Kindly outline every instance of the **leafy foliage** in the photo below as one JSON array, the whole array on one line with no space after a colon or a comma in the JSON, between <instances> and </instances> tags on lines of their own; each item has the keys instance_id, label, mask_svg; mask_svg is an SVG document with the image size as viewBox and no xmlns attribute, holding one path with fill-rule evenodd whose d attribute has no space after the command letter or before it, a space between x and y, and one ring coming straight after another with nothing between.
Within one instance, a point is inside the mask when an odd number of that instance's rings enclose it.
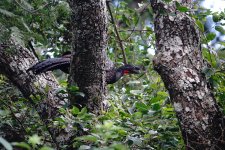
<instances>
[{"instance_id":1,"label":"leafy foliage","mask_svg":"<svg viewBox=\"0 0 225 150\"><path fill-rule=\"evenodd\" d=\"M75 107L70 109L66 107L59 110L63 113L72 113L75 117L74 129L78 132L82 130L88 134L75 138L73 142L74 148L85 149L110 149L114 150L139 149L182 149L184 145L182 139L179 127L173 108L170 104L170 98L160 78L153 69L152 59L155 49L154 42L155 38L153 24L152 22L153 18L152 10L149 3L145 2L138 4L131 1L115 1L112 6L113 13L125 50L129 63L139 65L144 68L143 74L139 76L127 76L114 85L109 85L108 102L109 110L98 116L87 112L87 108L79 109ZM11 0L0 1L0 31L7 31L7 36L0 35L0 40L6 39L11 35L21 44L28 47L28 41L33 40L35 49L45 56L50 52L55 56L70 49L71 36L69 31L71 27L69 23L70 9L68 3L64 0L47 1L45 0L16 0L15 2ZM0 75L0 131L1 135L5 135L4 130L6 126L19 134L25 135L19 139L8 138L9 142L13 142L13 146L29 150L31 149L50 150L54 145L52 140L48 132L42 123L34 108L30 106L28 101L22 97L21 93L16 88L12 86L8 80ZM208 32L204 26L206 16L211 15L216 23L215 30L224 35L223 22L225 12L213 13L200 7L196 14L191 16L196 20L196 25L202 33L203 53L204 57L210 65L210 67L202 69L214 89L218 101L224 110L225 106L225 94L224 61L220 60L225 58L223 50L225 45L224 41L219 42L222 48L217 51L210 47L208 44L218 36L213 32ZM119 65L123 63L121 50L119 46L115 35L113 26L110 23L109 28L108 56ZM66 93L66 76L61 76L61 72L55 72L59 80L63 88L58 90L63 93ZM55 123L64 129L66 122L66 118L55 118ZM181 12L188 12L189 9L177 3L177 10ZM0 142L9 150L11 146L4 139L0 138ZM70 88L77 94L83 94L77 92L77 87ZM163 0L167 3L173 2L170 0ZM133 9L134 4L137 9Z\"/></svg>"}]
</instances>

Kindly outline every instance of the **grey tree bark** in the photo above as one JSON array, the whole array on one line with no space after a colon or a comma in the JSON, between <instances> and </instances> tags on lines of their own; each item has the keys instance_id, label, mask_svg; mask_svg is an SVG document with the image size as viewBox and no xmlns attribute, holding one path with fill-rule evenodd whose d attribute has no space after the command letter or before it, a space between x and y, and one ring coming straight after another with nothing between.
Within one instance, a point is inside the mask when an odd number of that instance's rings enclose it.
<instances>
[{"instance_id":1,"label":"grey tree bark","mask_svg":"<svg viewBox=\"0 0 225 150\"><path fill-rule=\"evenodd\" d=\"M85 98L79 98L71 93L71 102L76 105L80 107L87 106L88 110L98 115L103 108L103 101L106 96L106 87L105 76L106 78L105 69L105 63L107 60L106 54L107 40L107 23L106 0L71 0L69 1L72 12L72 22L73 30L72 28L73 36L73 56L71 64L70 76L69 78L70 86L78 84L79 90L85 94Z\"/></svg>"},{"instance_id":2,"label":"grey tree bark","mask_svg":"<svg viewBox=\"0 0 225 150\"><path fill-rule=\"evenodd\" d=\"M154 13L155 18L154 20L157 52L153 61L155 70L160 74L170 95L171 100L178 118L184 141L186 145L186 149L224 149L225 145L224 136L224 122L223 116L219 108L212 91L208 85L205 76L202 71L206 64L203 61L200 44L200 34L193 19L189 16L176 10L175 4L171 5L167 5L158 0L152 0L151 3ZM185 0L185 2L180 0L181 3L189 7L192 5L190 0Z\"/></svg>"},{"instance_id":3,"label":"grey tree bark","mask_svg":"<svg viewBox=\"0 0 225 150\"><path fill-rule=\"evenodd\" d=\"M61 114L58 109L62 108L67 102L64 99L57 95L57 90L59 86L57 82L51 73L47 73L42 75L35 76L32 72L26 72L27 69L37 62L37 60L32 52L20 45L15 40L11 39L4 43L0 43L0 73L6 76L21 92L30 102L37 111L40 117L50 134L54 144L55 144L57 149L61 149L60 147L71 142L71 138L73 137L75 133L72 129L72 121L71 116L65 114ZM57 124L54 123L54 119L59 117L63 117L68 119L68 124L65 125L68 126L64 129L60 128ZM39 94L40 100L38 97ZM33 98L30 97L33 96Z\"/></svg>"}]
</instances>

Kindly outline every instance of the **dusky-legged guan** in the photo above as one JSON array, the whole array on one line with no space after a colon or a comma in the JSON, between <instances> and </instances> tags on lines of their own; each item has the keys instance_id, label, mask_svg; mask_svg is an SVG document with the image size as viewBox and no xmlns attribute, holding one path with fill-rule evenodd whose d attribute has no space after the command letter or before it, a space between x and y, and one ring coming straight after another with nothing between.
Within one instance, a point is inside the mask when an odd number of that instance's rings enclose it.
<instances>
[{"instance_id":1,"label":"dusky-legged guan","mask_svg":"<svg viewBox=\"0 0 225 150\"><path fill-rule=\"evenodd\" d=\"M57 58L53 58L47 59L36 64L27 70L27 71L31 71L30 70L35 74L40 74L45 72L54 70L59 69L68 74L70 65L71 53L67 52L62 56ZM106 71L106 83L108 84L112 84L116 82L123 76L129 74L136 74L140 73L140 68L136 66L127 64L116 68L114 68Z\"/></svg>"}]
</instances>

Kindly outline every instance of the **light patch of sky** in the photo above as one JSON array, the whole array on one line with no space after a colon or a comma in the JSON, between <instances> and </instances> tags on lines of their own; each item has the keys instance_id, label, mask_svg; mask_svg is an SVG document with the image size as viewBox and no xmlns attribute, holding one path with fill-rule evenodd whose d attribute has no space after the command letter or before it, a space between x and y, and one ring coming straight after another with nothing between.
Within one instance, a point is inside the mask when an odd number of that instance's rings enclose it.
<instances>
[{"instance_id":1,"label":"light patch of sky","mask_svg":"<svg viewBox=\"0 0 225 150\"><path fill-rule=\"evenodd\" d=\"M202 7L209 9L214 12L223 11L224 11L225 7L225 0L204 0L201 4ZM155 50L150 48L149 47L148 52L149 54L153 55L155 54ZM217 31L213 30L211 31L215 32ZM217 47L221 45L215 45ZM212 42L208 43L211 44L211 43Z\"/></svg>"},{"instance_id":2,"label":"light patch of sky","mask_svg":"<svg viewBox=\"0 0 225 150\"><path fill-rule=\"evenodd\" d=\"M219 11L223 11L225 7L225 0L205 0L202 4L203 7L209 9L214 12Z\"/></svg>"},{"instance_id":3,"label":"light patch of sky","mask_svg":"<svg viewBox=\"0 0 225 150\"><path fill-rule=\"evenodd\" d=\"M214 12L217 12L224 11L225 7L225 0L204 0L201 4L202 7L209 9ZM153 55L155 54L155 50L151 48L149 48L148 51L148 53ZM216 31L214 30L213 30L214 32ZM218 47L217 44L216 47ZM211 44L210 42L209 44Z\"/></svg>"},{"instance_id":4,"label":"light patch of sky","mask_svg":"<svg viewBox=\"0 0 225 150\"><path fill-rule=\"evenodd\" d=\"M225 7L225 0L204 0L201 4L203 7L209 9L213 12L219 12L224 11ZM215 24L216 26L215 22L212 21L212 16L208 16L207 18L209 24L210 23L212 28L208 31L216 33L217 36L220 36L220 40L225 40L225 37L220 35L220 33L214 29ZM209 45L214 44L214 49L219 49L222 47L220 46L224 47L218 43L214 43L216 42L215 38L213 41L211 41L208 43ZM224 21L220 21L223 23L224 23Z\"/></svg>"}]
</instances>

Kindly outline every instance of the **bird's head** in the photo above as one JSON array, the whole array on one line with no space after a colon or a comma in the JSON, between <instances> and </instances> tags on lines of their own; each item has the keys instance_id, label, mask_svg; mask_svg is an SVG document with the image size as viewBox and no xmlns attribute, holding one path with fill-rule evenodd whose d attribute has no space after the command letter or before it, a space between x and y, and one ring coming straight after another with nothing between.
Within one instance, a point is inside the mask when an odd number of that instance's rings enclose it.
<instances>
[{"instance_id":1,"label":"bird's head","mask_svg":"<svg viewBox=\"0 0 225 150\"><path fill-rule=\"evenodd\" d=\"M131 74L139 74L140 72L140 67L135 66L133 65L128 64L124 65L118 68L118 70L122 72L124 75Z\"/></svg>"}]
</instances>

